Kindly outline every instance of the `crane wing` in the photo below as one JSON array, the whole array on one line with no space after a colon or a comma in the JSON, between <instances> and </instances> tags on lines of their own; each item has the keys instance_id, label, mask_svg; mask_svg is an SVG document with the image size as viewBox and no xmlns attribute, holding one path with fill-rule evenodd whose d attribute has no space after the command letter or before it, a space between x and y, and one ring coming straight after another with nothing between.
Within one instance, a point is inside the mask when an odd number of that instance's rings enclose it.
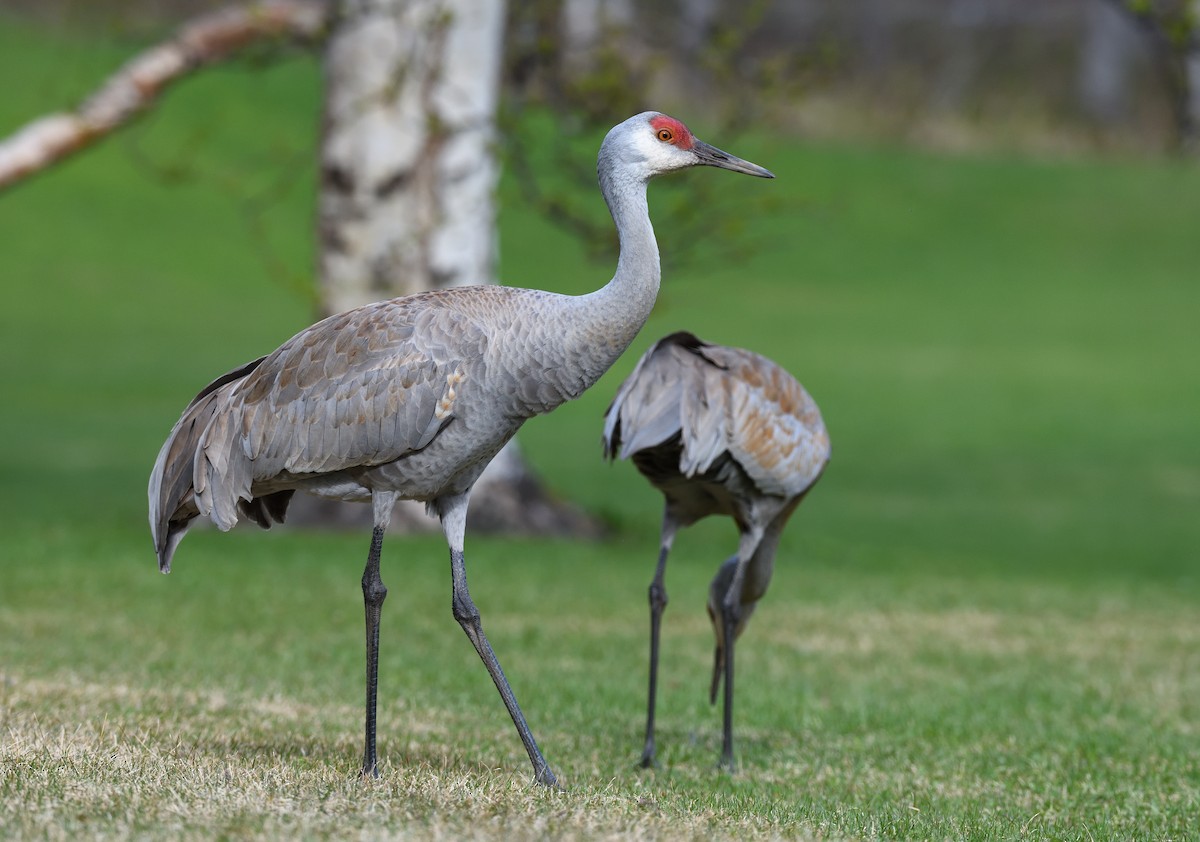
<instances>
[{"instance_id":1,"label":"crane wing","mask_svg":"<svg viewBox=\"0 0 1200 842\"><path fill-rule=\"evenodd\" d=\"M167 571L175 547L186 531L188 523L198 513L193 494L193 463L198 443L212 418L227 402L230 393L238 382L264 361L263 357L239 367L218 378L208 385L190 402L161 448L151 474L148 488L150 525L161 568Z\"/></svg>"},{"instance_id":2,"label":"crane wing","mask_svg":"<svg viewBox=\"0 0 1200 842\"><path fill-rule=\"evenodd\" d=\"M687 475L705 471L725 450L726 426L723 412L710 412L710 397L716 396L715 385L719 382L720 370L706 355L707 345L690 333L679 332L663 338L647 351L628 378L623 382L606 414L604 435L605 453L610 458L627 458L635 453L661 444L678 435L682 437L683 452L680 469Z\"/></svg>"},{"instance_id":3,"label":"crane wing","mask_svg":"<svg viewBox=\"0 0 1200 842\"><path fill-rule=\"evenodd\" d=\"M617 393L606 414L604 433L605 456L622 459L680 436L680 470L686 477L705 473L724 453L729 453L763 492L791 498L814 483L830 456L829 439L817 405L797 380L775 363L753 352L706 343L689 333L679 332L661 339L642 358Z\"/></svg>"},{"instance_id":4,"label":"crane wing","mask_svg":"<svg viewBox=\"0 0 1200 842\"><path fill-rule=\"evenodd\" d=\"M815 402L799 382L783 368L767 358L744 350L714 346L707 352L729 372L723 379L726 420L728 427L727 448L731 455L763 492L791 498L801 493L816 481L830 457L830 442L821 414Z\"/></svg>"},{"instance_id":5,"label":"crane wing","mask_svg":"<svg viewBox=\"0 0 1200 842\"><path fill-rule=\"evenodd\" d=\"M621 384L605 415L603 441L605 457L624 459L638 451L665 441L679 432L679 384L659 353L662 340L640 358L633 371Z\"/></svg>"},{"instance_id":6,"label":"crane wing","mask_svg":"<svg viewBox=\"0 0 1200 842\"><path fill-rule=\"evenodd\" d=\"M267 358L236 387L225 410L215 413L195 454L193 476L199 510L225 529L236 522L236 502L250 498L252 485L286 474L327 473L351 468L383 464L425 447L455 415L457 393L464 385L468 360L477 377L487 343L486 334L468 315L440 305L436 297L418 296L373 304L328 318L295 336Z\"/></svg>"}]
</instances>

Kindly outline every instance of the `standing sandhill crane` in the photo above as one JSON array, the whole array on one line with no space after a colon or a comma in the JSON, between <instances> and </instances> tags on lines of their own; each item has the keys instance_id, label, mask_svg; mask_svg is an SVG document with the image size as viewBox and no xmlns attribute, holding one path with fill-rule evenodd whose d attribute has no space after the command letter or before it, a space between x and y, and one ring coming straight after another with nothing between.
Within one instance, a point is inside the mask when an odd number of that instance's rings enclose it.
<instances>
[{"instance_id":1,"label":"standing sandhill crane","mask_svg":"<svg viewBox=\"0 0 1200 842\"><path fill-rule=\"evenodd\" d=\"M620 255L614 278L601 289L581 297L497 286L449 288L367 305L326 319L295 335L274 352L215 379L189 404L159 453L149 484L150 524L161 571L169 573L172 556L194 518L205 516L226 531L243 515L265 528L282 519L296 489L333 499L373 502L374 530L362 581L366 622L366 719L363 776L376 775L376 706L380 612L387 590L380 577L381 544L396 499L420 500L440 519L451 557L453 614L486 666L520 735L540 785L555 786L557 781L533 737L481 626L480 615L468 591L463 550L469 492L486 465L529 417L546 413L592 386L628 346L647 319L660 286L659 254L648 211L646 189L650 177L702 164L770 179L771 172L698 141L682 122L657 112L642 112L611 129L598 155L598 181L619 233Z\"/></svg>"},{"instance_id":2,"label":"standing sandhill crane","mask_svg":"<svg viewBox=\"0 0 1200 842\"><path fill-rule=\"evenodd\" d=\"M606 412L603 440L605 454L609 459L631 457L637 469L664 495L665 505L657 569L649 589L651 629L648 712L642 767L652 767L655 757L654 729L661 617L668 600L664 582L666 561L677 530L712 514L734 518L740 535L737 553L722 564L710 585L707 606L716 639L710 702L715 703L723 672L725 681L721 767L733 770L732 721L735 642L770 583L778 541L790 515L820 477L830 457L830 441L817 405L794 377L772 361L749 351L706 343L686 331L663 337L641 358Z\"/></svg>"}]
</instances>

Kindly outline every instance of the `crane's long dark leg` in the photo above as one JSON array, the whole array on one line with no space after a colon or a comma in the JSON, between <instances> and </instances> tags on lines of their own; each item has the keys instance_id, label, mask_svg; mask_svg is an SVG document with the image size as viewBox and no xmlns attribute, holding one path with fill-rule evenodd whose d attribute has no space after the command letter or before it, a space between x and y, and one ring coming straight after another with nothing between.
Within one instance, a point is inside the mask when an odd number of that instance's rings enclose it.
<instances>
[{"instance_id":1,"label":"crane's long dark leg","mask_svg":"<svg viewBox=\"0 0 1200 842\"><path fill-rule=\"evenodd\" d=\"M650 621L650 651L648 701L648 708L644 750L639 764L644 768L649 768L655 765L656 746L654 737L660 643L661 617L668 600L664 581L666 561L675 536L676 526L668 511L664 515L660 551L655 574L649 587Z\"/></svg>"},{"instance_id":2,"label":"crane's long dark leg","mask_svg":"<svg viewBox=\"0 0 1200 842\"><path fill-rule=\"evenodd\" d=\"M365 740L362 771L363 777L378 777L376 746L376 726L379 635L381 610L387 591L380 576L380 561L383 538L388 524L396 495L382 492L374 497L375 521L371 545L362 581L366 627L366 695Z\"/></svg>"},{"instance_id":3,"label":"crane's long dark leg","mask_svg":"<svg viewBox=\"0 0 1200 842\"><path fill-rule=\"evenodd\" d=\"M731 772L737 768L733 753L732 720L734 689L734 660L736 625L735 611L724 608L722 618L725 640L724 671L723 740L719 767Z\"/></svg>"},{"instance_id":4,"label":"crane's long dark leg","mask_svg":"<svg viewBox=\"0 0 1200 842\"><path fill-rule=\"evenodd\" d=\"M735 649L736 638L743 610L743 591L747 569L762 538L762 529L743 532L740 537L737 561L730 584L721 603L721 617L723 640L723 652L718 648L717 662L714 666L714 689L723 660L724 674L723 735L721 756L719 762L720 767L731 772L736 769L733 747L733 733L732 726L734 693Z\"/></svg>"},{"instance_id":5,"label":"crane's long dark leg","mask_svg":"<svg viewBox=\"0 0 1200 842\"><path fill-rule=\"evenodd\" d=\"M458 497L439 500L437 504L450 550L452 577L452 605L454 617L468 636L485 665L500 695L524 745L533 767L536 783L549 787L557 787L557 780L536 743L513 692L483 631L479 612L470 595L466 577L463 543L468 496L464 494Z\"/></svg>"}]
</instances>

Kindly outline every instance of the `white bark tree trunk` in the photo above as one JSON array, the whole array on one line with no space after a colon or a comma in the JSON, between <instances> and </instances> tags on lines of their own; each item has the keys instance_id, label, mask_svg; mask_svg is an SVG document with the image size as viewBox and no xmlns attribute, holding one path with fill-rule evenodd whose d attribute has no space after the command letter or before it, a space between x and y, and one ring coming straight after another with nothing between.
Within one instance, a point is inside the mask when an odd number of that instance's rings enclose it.
<instances>
[{"instance_id":1,"label":"white bark tree trunk","mask_svg":"<svg viewBox=\"0 0 1200 842\"><path fill-rule=\"evenodd\" d=\"M489 283L495 279L496 243L493 195L498 173L493 146L505 8L502 0L346 0L329 44L326 62L327 87L319 204L319 272L326 309L336 312L383 298L453 285Z\"/></svg>"}]
</instances>

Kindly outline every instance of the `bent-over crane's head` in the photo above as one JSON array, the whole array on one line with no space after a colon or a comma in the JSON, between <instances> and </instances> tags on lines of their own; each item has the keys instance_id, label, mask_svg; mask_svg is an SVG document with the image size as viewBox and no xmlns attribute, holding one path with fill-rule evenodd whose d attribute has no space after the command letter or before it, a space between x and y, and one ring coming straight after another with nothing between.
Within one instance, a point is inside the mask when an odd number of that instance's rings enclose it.
<instances>
[{"instance_id":1,"label":"bent-over crane's head","mask_svg":"<svg viewBox=\"0 0 1200 842\"><path fill-rule=\"evenodd\" d=\"M725 640L723 614L723 604L733 579L738 560L737 556L733 556L722 565L710 584L707 608L715 633L714 667L710 691L710 702L715 704L720 682L725 670ZM734 628L734 640L740 637L762 594L753 597L744 586L741 599L740 614Z\"/></svg>"},{"instance_id":2,"label":"bent-over crane's head","mask_svg":"<svg viewBox=\"0 0 1200 842\"><path fill-rule=\"evenodd\" d=\"M694 166L712 166L764 178L775 178L771 172L762 167L724 152L696 138L683 122L659 112L649 111L634 116L611 129L602 144L599 157L599 168L602 178L618 169L627 176L643 181L663 173Z\"/></svg>"}]
</instances>

